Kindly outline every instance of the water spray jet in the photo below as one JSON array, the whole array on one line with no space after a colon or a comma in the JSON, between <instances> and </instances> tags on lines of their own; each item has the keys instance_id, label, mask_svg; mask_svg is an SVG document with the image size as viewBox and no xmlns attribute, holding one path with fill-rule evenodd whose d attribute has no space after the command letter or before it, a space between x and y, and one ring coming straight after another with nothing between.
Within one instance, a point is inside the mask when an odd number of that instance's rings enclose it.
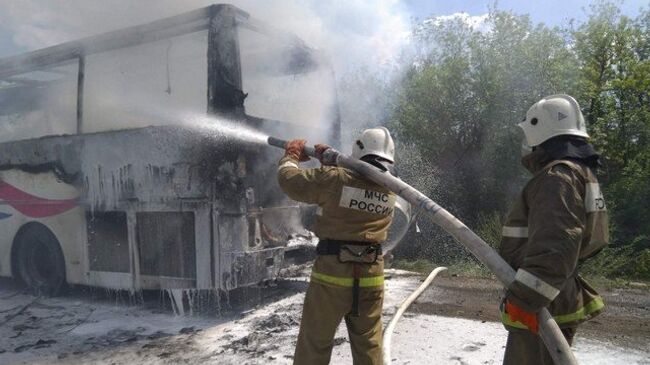
<instances>
[{"instance_id":1,"label":"water spray jet","mask_svg":"<svg viewBox=\"0 0 650 365\"><path fill-rule=\"evenodd\" d=\"M371 181L388 189L403 198L413 206L428 214L433 221L451 235L489 269L506 288L514 282L515 270L504 261L502 257L483 240L453 215L429 198L400 179L365 162L343 154L331 147L324 152L321 158L324 164L340 166L355 171ZM559 365L577 365L578 363L559 327L547 309L543 308L538 314L539 333L555 363ZM272 137L268 137L267 142L270 146L285 148L287 141ZM311 157L315 157L315 149L311 147L305 147L304 152ZM385 359L385 363L390 363L391 359Z\"/></svg>"},{"instance_id":2,"label":"water spray jet","mask_svg":"<svg viewBox=\"0 0 650 365\"><path fill-rule=\"evenodd\" d=\"M184 114L169 120L177 121L181 120L183 126L188 126L196 130L214 138L225 139L233 139L241 142L245 142L255 144L265 144L269 137L258 130L243 125L239 122L233 121L223 118L201 114L195 114Z\"/></svg>"}]
</instances>

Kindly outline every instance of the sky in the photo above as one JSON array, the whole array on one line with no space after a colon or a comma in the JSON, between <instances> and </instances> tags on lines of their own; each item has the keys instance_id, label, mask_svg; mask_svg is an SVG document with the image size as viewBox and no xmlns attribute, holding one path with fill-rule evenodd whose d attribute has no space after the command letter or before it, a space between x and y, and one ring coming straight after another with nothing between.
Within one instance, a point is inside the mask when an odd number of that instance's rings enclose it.
<instances>
[{"instance_id":1,"label":"sky","mask_svg":"<svg viewBox=\"0 0 650 365\"><path fill-rule=\"evenodd\" d=\"M510 10L520 14L529 14L534 22L542 22L551 26L560 26L567 23L569 19L583 20L587 17L585 11L594 1L592 0L499 0L497 3L500 10ZM410 11L418 17L433 15L446 15L461 12L465 12L472 16L482 15L488 12L488 7L494 4L496 0L403 0ZM650 0L626 0L622 2L618 0L613 1L618 4L625 15L634 16L639 13L639 8L643 6L648 7L650 4Z\"/></svg>"}]
</instances>

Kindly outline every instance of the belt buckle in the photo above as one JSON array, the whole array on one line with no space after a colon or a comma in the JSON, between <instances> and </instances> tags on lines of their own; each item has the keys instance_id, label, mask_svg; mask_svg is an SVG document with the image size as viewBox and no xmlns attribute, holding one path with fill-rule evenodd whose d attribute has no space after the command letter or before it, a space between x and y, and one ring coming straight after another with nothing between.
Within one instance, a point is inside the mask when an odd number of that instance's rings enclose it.
<instances>
[{"instance_id":1,"label":"belt buckle","mask_svg":"<svg viewBox=\"0 0 650 365\"><path fill-rule=\"evenodd\" d=\"M371 245L363 246L358 250L353 249L359 245L347 245L342 245L338 257L340 262L345 263L349 262L367 264L373 264L377 261L379 254L378 248Z\"/></svg>"}]
</instances>

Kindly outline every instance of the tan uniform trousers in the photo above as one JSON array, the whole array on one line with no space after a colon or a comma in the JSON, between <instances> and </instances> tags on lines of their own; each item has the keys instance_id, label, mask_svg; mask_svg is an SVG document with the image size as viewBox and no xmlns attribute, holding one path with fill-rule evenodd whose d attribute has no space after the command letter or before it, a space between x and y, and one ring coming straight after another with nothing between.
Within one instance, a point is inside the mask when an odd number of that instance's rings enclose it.
<instances>
[{"instance_id":1,"label":"tan uniform trousers","mask_svg":"<svg viewBox=\"0 0 650 365\"><path fill-rule=\"evenodd\" d=\"M336 330L342 319L345 319L348 332L354 365L382 365L382 325L381 318L383 302L383 285L372 287L361 287L359 294L359 317L348 316L352 306L352 288L327 284L314 279L313 273L312 278L306 294L298 338L294 358L294 365L324 365L329 364ZM319 256L313 270L327 266L333 265L334 256ZM383 273L383 261L379 263ZM377 263L373 272L377 274ZM338 265L353 265L339 263ZM325 266L323 261L328 261Z\"/></svg>"},{"instance_id":2,"label":"tan uniform trousers","mask_svg":"<svg viewBox=\"0 0 650 365\"><path fill-rule=\"evenodd\" d=\"M553 360L542 340L540 336L526 330L511 330L509 333L503 363L505 365L554 365ZM562 331L570 346L576 333L576 326L569 328L563 328Z\"/></svg>"}]
</instances>

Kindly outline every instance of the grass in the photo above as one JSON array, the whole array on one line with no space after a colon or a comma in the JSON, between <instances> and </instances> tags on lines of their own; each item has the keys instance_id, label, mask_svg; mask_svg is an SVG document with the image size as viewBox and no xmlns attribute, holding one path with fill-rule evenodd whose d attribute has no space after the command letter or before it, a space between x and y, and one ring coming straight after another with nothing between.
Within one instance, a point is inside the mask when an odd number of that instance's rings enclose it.
<instances>
[{"instance_id":1,"label":"grass","mask_svg":"<svg viewBox=\"0 0 650 365\"><path fill-rule=\"evenodd\" d=\"M624 288L629 286L629 280L621 278L610 278L600 275L583 275L583 278L592 286L598 291L603 290L610 290L618 288Z\"/></svg>"},{"instance_id":2,"label":"grass","mask_svg":"<svg viewBox=\"0 0 650 365\"><path fill-rule=\"evenodd\" d=\"M460 261L450 265L441 265L426 259L406 260L396 259L391 267L395 268L415 272L427 275L437 267L442 266L447 266L449 275L464 277L494 278L494 275L484 266L473 260ZM596 274L590 270L583 275L586 281L597 289L605 290L609 290L617 288L629 288L633 287L639 289L650 291L650 281L642 280L623 276L619 277L612 277ZM641 283L641 286L634 283Z\"/></svg>"},{"instance_id":3,"label":"grass","mask_svg":"<svg viewBox=\"0 0 650 365\"><path fill-rule=\"evenodd\" d=\"M426 259L417 259L415 260L395 260L392 266L393 268L416 272L427 275L437 267L442 266L446 266L450 275L469 277L480 277L485 278L494 277L487 268L474 261L462 261L449 265L444 265L438 264Z\"/></svg>"}]
</instances>

